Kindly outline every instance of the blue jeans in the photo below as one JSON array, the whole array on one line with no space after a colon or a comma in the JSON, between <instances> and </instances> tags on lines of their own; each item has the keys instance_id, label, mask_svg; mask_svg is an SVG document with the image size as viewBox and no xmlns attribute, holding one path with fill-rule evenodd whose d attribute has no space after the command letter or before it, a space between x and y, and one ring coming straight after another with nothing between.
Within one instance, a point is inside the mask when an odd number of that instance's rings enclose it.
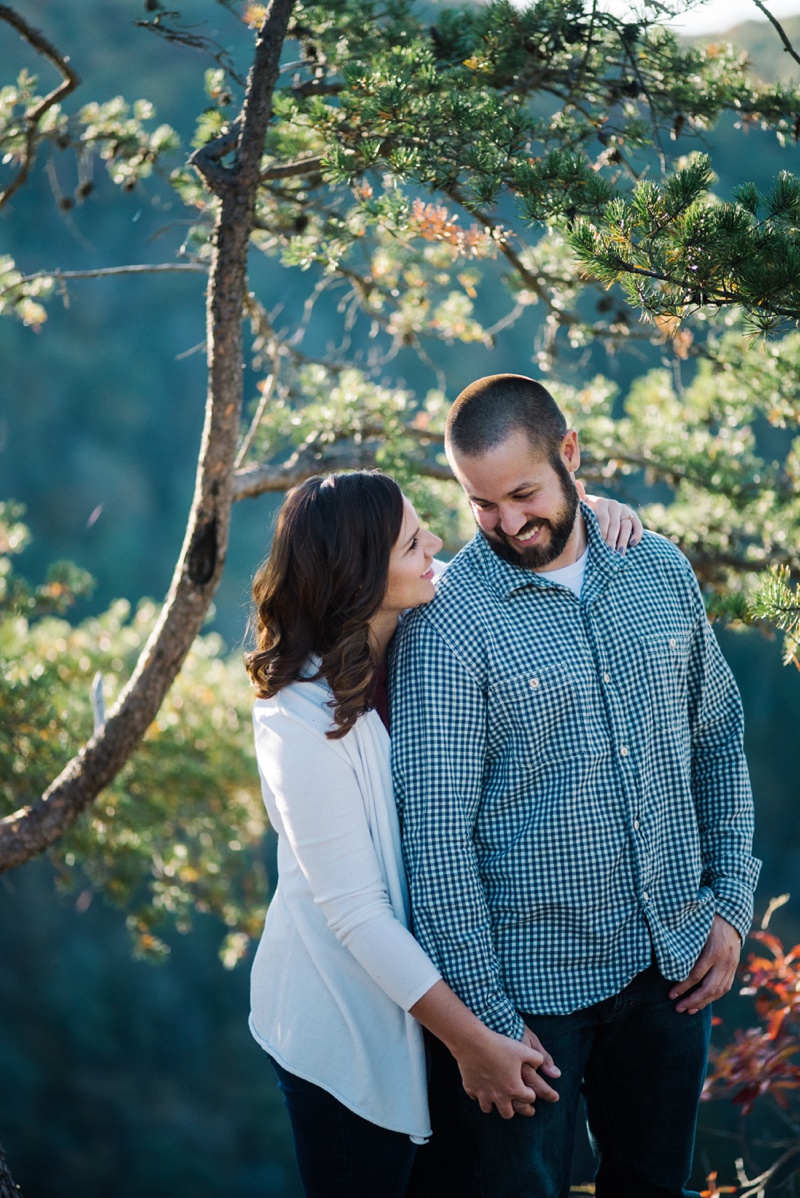
<instances>
[{"instance_id":1,"label":"blue jeans","mask_svg":"<svg viewBox=\"0 0 800 1198\"><path fill-rule=\"evenodd\" d=\"M460 1100L477 1152L481 1192L484 1198L569 1198L571 1159L581 1091L585 1099L590 1137L597 1161L595 1181L597 1198L699 1198L697 1192L686 1189L691 1170L699 1098L706 1072L711 1021L710 1007L694 1015L676 1013L667 993L671 986L652 965L616 996L565 1016L522 1015L563 1072L552 1084L560 1095L557 1104L537 1100L535 1116L504 1120L495 1112L487 1116L463 1094Z\"/></svg>"},{"instance_id":2,"label":"blue jeans","mask_svg":"<svg viewBox=\"0 0 800 1198\"><path fill-rule=\"evenodd\" d=\"M404 1198L417 1147L407 1135L382 1128L355 1114L325 1090L286 1071L270 1058L278 1075L279 1083L290 1119L298 1168L306 1198Z\"/></svg>"}]
</instances>

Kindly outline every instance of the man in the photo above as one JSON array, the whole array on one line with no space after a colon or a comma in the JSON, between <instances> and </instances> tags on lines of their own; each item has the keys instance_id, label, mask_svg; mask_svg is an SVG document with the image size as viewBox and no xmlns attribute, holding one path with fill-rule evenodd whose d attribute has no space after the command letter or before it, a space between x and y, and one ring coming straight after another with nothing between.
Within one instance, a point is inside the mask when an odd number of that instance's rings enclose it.
<instances>
[{"instance_id":1,"label":"man","mask_svg":"<svg viewBox=\"0 0 800 1198\"><path fill-rule=\"evenodd\" d=\"M579 503L573 478L580 462L578 438L545 388L521 375L498 375L476 381L457 398L449 414L445 442L448 459L468 498L480 530L447 569L435 600L406 618L398 634L393 663L392 716L393 762L416 935L455 991L492 1029L524 1038L550 1055L531 1083L538 1094L535 1118L499 1119L465 1104L485 1198L567 1198L579 1094L583 1091L595 1157L597 1198L688 1198L697 1108L707 1060L711 1001L729 990L749 923L759 864L751 855L753 808L744 755L740 697L712 633L690 565L670 541L648 532L624 557L605 546L590 509Z\"/></svg>"}]
</instances>

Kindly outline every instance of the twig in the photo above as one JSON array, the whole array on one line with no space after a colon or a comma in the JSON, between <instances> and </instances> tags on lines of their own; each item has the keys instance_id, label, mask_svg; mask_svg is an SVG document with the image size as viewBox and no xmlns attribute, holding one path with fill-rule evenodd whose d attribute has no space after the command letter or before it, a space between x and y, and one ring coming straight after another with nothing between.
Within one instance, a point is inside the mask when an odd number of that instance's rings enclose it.
<instances>
[{"instance_id":1,"label":"twig","mask_svg":"<svg viewBox=\"0 0 800 1198\"><path fill-rule=\"evenodd\" d=\"M800 57L794 48L783 27L774 15L769 11L764 3L760 0L752 0L756 7L766 16L777 32L783 44L785 52L788 52L795 61L800 65Z\"/></svg>"},{"instance_id":2,"label":"twig","mask_svg":"<svg viewBox=\"0 0 800 1198\"><path fill-rule=\"evenodd\" d=\"M98 671L94 676L91 686L91 694L93 714L93 730L96 735L101 730L106 720L106 711L103 687L103 677L102 673Z\"/></svg>"},{"instance_id":3,"label":"twig","mask_svg":"<svg viewBox=\"0 0 800 1198\"><path fill-rule=\"evenodd\" d=\"M274 394L277 376L277 371L274 367L263 386L260 400L246 435L242 441L234 463L234 469L238 471L247 455L259 425L269 402Z\"/></svg>"},{"instance_id":4,"label":"twig","mask_svg":"<svg viewBox=\"0 0 800 1198\"><path fill-rule=\"evenodd\" d=\"M0 291L0 298L20 290L23 286L39 280L50 279L59 285L65 305L68 306L67 288L63 285L66 281L118 276L157 273L208 273L208 267L200 263L167 263L163 264L140 264L124 266L70 271L56 269L52 271L41 271L21 277L18 281Z\"/></svg>"},{"instance_id":5,"label":"twig","mask_svg":"<svg viewBox=\"0 0 800 1198\"><path fill-rule=\"evenodd\" d=\"M50 108L78 87L81 80L66 58L39 32L31 27L19 14L6 5L0 5L0 18L14 27L25 41L49 60L63 76L62 82L39 102L36 107L25 115L25 123L27 127L24 156L18 174L0 195L0 209L4 206L28 178L36 156L36 132L41 119Z\"/></svg>"},{"instance_id":6,"label":"twig","mask_svg":"<svg viewBox=\"0 0 800 1198\"><path fill-rule=\"evenodd\" d=\"M163 23L166 17L180 17L181 13L174 11L157 14L153 20L139 19L135 21L136 25L163 36L166 40L176 42L190 48L203 51L215 62L243 89L246 85L246 81L236 70L234 60L221 44L210 37L189 32L188 29L173 28Z\"/></svg>"}]
</instances>

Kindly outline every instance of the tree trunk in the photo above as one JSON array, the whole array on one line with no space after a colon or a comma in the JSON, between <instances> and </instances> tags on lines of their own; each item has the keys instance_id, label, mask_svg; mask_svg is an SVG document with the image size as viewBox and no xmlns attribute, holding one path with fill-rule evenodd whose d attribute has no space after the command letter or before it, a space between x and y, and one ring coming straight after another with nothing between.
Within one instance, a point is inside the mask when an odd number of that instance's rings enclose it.
<instances>
[{"instance_id":1,"label":"tree trunk","mask_svg":"<svg viewBox=\"0 0 800 1198\"><path fill-rule=\"evenodd\" d=\"M205 424L199 458L195 493L183 547L161 616L129 682L105 724L74 757L42 797L0 821L0 872L17 866L36 856L61 836L127 762L149 727L200 629L220 579L226 555L232 498L232 478L242 410L242 311L246 286L247 252L253 220L265 134L272 112L272 97L278 77L279 60L295 0L272 0L259 34L242 112L231 133L197 153L192 161L218 199L207 301L208 387ZM220 166L222 157L233 152L232 166Z\"/></svg>"}]
</instances>

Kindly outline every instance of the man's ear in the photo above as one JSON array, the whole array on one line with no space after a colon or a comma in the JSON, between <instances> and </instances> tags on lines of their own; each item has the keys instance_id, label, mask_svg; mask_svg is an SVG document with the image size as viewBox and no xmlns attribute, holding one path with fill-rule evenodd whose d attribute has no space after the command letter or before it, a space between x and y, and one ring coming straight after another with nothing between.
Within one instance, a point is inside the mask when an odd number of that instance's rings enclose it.
<instances>
[{"instance_id":1,"label":"man's ear","mask_svg":"<svg viewBox=\"0 0 800 1198\"><path fill-rule=\"evenodd\" d=\"M580 451L577 431L573 429L569 429L562 438L561 447L561 453L562 459L570 473L574 474L579 469L580 463Z\"/></svg>"}]
</instances>

